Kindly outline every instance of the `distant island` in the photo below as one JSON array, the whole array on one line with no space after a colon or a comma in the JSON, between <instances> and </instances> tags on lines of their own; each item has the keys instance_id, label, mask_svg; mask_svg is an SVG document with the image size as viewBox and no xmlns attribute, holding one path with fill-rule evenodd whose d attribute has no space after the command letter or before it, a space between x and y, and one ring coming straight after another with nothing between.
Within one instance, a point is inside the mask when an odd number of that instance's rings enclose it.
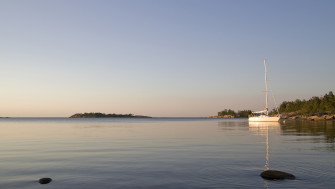
<instances>
[{"instance_id":1,"label":"distant island","mask_svg":"<svg viewBox=\"0 0 335 189\"><path fill-rule=\"evenodd\" d=\"M118 114L112 113L114 114L108 114L97 112L93 112L89 113L77 113L69 117L70 118L152 118L148 116L137 115L129 114Z\"/></svg>"},{"instance_id":2,"label":"distant island","mask_svg":"<svg viewBox=\"0 0 335 189\"><path fill-rule=\"evenodd\" d=\"M238 111L237 114L234 110L228 109L224 109L226 110L221 110L223 111L218 112L217 116L210 116L207 118L246 118L253 112L250 110L246 110Z\"/></svg>"},{"instance_id":3,"label":"distant island","mask_svg":"<svg viewBox=\"0 0 335 189\"><path fill-rule=\"evenodd\" d=\"M335 120L335 96L331 90L329 93L323 96L319 97L314 96L308 100L302 100L298 99L294 101L285 101L281 103L278 109L274 109L268 114L273 115L278 114L278 110L282 118L287 119L315 120ZM207 118L240 118L247 117L253 112L250 110L244 110L236 112L230 109L225 109L225 110L218 112L217 116L210 116Z\"/></svg>"}]
</instances>

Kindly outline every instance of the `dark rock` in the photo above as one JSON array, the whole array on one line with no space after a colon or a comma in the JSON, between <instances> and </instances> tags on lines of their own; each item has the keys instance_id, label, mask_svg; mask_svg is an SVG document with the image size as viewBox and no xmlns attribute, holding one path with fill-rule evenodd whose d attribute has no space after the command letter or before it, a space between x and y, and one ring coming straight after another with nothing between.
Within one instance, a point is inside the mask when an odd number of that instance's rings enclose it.
<instances>
[{"instance_id":1,"label":"dark rock","mask_svg":"<svg viewBox=\"0 0 335 189\"><path fill-rule=\"evenodd\" d=\"M260 176L265 179L270 180L281 180L285 179L294 180L295 178L295 176L289 173L284 172L275 170L265 170L267 171L262 172Z\"/></svg>"},{"instance_id":2,"label":"dark rock","mask_svg":"<svg viewBox=\"0 0 335 189\"><path fill-rule=\"evenodd\" d=\"M53 180L50 178L41 178L40 180L39 178L39 183L42 184L47 184L51 182Z\"/></svg>"}]
</instances>

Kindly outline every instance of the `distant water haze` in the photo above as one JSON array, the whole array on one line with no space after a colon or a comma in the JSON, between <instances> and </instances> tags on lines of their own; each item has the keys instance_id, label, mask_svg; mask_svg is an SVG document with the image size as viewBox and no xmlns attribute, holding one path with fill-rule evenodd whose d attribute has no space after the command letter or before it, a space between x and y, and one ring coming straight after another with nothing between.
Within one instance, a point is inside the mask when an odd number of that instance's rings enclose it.
<instances>
[{"instance_id":1,"label":"distant water haze","mask_svg":"<svg viewBox=\"0 0 335 189\"><path fill-rule=\"evenodd\" d=\"M151 97L150 99L142 98L133 99L129 97L130 100L120 100L118 103L118 99L103 99L93 100L89 99L84 102L74 102L64 98L56 100L50 99L41 104L39 104L41 100L36 101L32 100L3 103L1 116L14 117L68 117L76 113L95 112L125 114L146 115L156 117L204 117L213 115L217 115L217 112L234 107L236 111L239 110L249 109L260 110L265 106L264 96L261 92L258 97L252 96L246 98L242 95L235 95L227 96L224 98L217 95L212 98L197 98L193 96L187 97L169 97L165 96L157 97Z\"/></svg>"}]
</instances>

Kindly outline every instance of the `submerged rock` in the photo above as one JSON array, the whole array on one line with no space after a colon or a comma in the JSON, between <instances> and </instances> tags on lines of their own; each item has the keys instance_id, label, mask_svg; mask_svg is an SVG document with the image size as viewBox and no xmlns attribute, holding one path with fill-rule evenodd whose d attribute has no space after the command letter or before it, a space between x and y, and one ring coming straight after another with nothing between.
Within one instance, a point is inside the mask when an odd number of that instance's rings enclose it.
<instances>
[{"instance_id":1,"label":"submerged rock","mask_svg":"<svg viewBox=\"0 0 335 189\"><path fill-rule=\"evenodd\" d=\"M295 176L289 173L284 172L275 170L267 170L263 172L262 172L260 176L265 179L270 180L282 180L286 179L293 180L295 179Z\"/></svg>"},{"instance_id":2,"label":"submerged rock","mask_svg":"<svg viewBox=\"0 0 335 189\"><path fill-rule=\"evenodd\" d=\"M47 184L51 182L53 180L50 178L41 178L40 180L39 178L39 183L42 184Z\"/></svg>"}]
</instances>

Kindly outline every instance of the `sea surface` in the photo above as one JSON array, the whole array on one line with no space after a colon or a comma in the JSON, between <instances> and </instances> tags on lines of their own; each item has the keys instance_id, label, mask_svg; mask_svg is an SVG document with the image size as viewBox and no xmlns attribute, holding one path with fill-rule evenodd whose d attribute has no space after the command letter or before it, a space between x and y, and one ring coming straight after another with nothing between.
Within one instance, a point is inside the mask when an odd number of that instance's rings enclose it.
<instances>
[{"instance_id":1,"label":"sea surface","mask_svg":"<svg viewBox=\"0 0 335 189\"><path fill-rule=\"evenodd\" d=\"M278 123L258 123L250 124L247 119L168 118L112 118L90 119L50 118L1 118L0 123L0 189L18 188L33 189L65 189L152 188L263 188L335 188L335 121L289 121ZM268 169L284 171L295 175L297 180L269 181L261 178L259 173ZM44 185L38 184L38 178L49 177L53 179L51 183Z\"/></svg>"}]
</instances>

